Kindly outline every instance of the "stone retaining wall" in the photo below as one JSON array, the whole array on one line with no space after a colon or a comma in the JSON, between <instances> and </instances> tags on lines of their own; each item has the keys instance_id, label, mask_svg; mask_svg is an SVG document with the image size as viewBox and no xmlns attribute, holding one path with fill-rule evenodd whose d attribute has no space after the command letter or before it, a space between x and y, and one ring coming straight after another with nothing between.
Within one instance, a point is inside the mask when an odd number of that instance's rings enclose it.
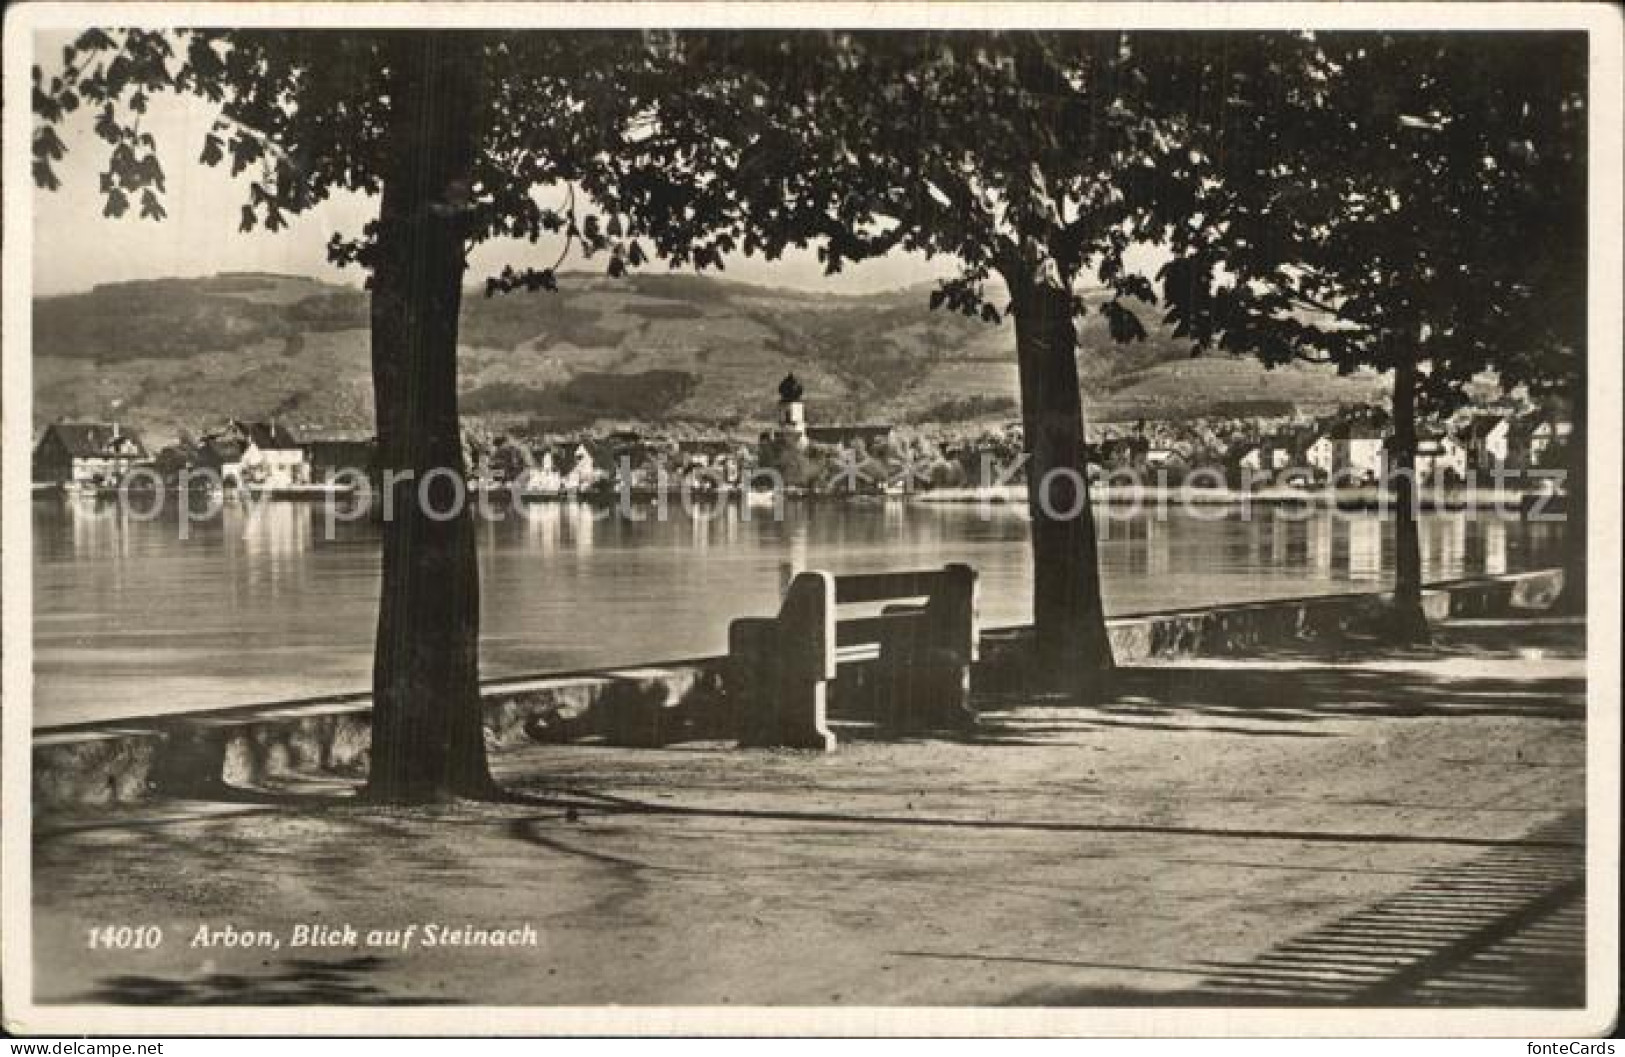
<instances>
[{"instance_id":1,"label":"stone retaining wall","mask_svg":"<svg viewBox=\"0 0 1625 1057\"><path fill-rule=\"evenodd\" d=\"M33 794L35 812L140 802L158 796L210 795L227 786L249 786L274 775L291 773L364 774L368 760L370 700L366 694L39 729L34 737ZM731 739L737 728L723 686L726 659L718 656L647 667L492 681L484 687L487 739L493 750L533 743L596 740L620 745L657 746L688 740ZM1108 623L1118 662L1131 663L1155 657L1246 654L1273 645L1340 633L1378 620L1388 597L1359 593L1123 616ZM1542 571L1432 585L1424 598L1430 617L1493 615L1548 606L1562 586L1560 570ZM1016 679L1027 629L1009 627L984 633L983 660L972 677L979 688L997 687Z\"/></svg>"}]
</instances>

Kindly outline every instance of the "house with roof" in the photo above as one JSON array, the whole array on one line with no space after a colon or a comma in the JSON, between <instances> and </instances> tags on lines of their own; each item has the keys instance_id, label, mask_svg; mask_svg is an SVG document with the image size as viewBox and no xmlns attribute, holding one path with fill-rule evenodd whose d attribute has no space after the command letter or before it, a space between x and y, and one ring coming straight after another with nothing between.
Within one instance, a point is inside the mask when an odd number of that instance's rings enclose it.
<instances>
[{"instance_id":1,"label":"house with roof","mask_svg":"<svg viewBox=\"0 0 1625 1057\"><path fill-rule=\"evenodd\" d=\"M719 479L727 483L737 483L748 450L734 440L723 438L703 438L678 441L678 456L681 472L689 476L702 470L712 480Z\"/></svg>"},{"instance_id":2,"label":"house with roof","mask_svg":"<svg viewBox=\"0 0 1625 1057\"><path fill-rule=\"evenodd\" d=\"M138 435L121 427L118 423L83 422L79 423L57 422L47 426L34 449L32 468L33 480L38 483L87 485L114 485L134 466L150 458Z\"/></svg>"},{"instance_id":3,"label":"house with roof","mask_svg":"<svg viewBox=\"0 0 1625 1057\"><path fill-rule=\"evenodd\" d=\"M616 449L606 441L588 435L574 440L556 438L536 444L524 461L525 465L518 475L509 480L521 480L527 493L565 494L588 489L604 481L614 473Z\"/></svg>"},{"instance_id":4,"label":"house with roof","mask_svg":"<svg viewBox=\"0 0 1625 1057\"><path fill-rule=\"evenodd\" d=\"M226 432L206 434L199 438L196 450L196 465L218 476L223 486L237 487L241 479L241 458L246 444L242 439Z\"/></svg>"},{"instance_id":5,"label":"house with roof","mask_svg":"<svg viewBox=\"0 0 1625 1057\"><path fill-rule=\"evenodd\" d=\"M1383 430L1373 425L1359 422L1347 422L1340 425L1331 432L1331 475L1346 482L1360 481L1373 482L1382 476L1385 465L1386 436Z\"/></svg>"},{"instance_id":6,"label":"house with roof","mask_svg":"<svg viewBox=\"0 0 1625 1057\"><path fill-rule=\"evenodd\" d=\"M1336 445L1331 433L1320 433L1304 447L1304 462L1323 477L1328 477L1333 473L1336 457Z\"/></svg>"},{"instance_id":7,"label":"house with roof","mask_svg":"<svg viewBox=\"0 0 1625 1057\"><path fill-rule=\"evenodd\" d=\"M199 463L219 473L223 486L260 485L278 488L310 481L310 466L307 452L292 432L274 420L267 422L247 422L231 419L224 429L204 436L199 446Z\"/></svg>"},{"instance_id":8,"label":"house with roof","mask_svg":"<svg viewBox=\"0 0 1625 1057\"><path fill-rule=\"evenodd\" d=\"M605 476L586 441L577 444L570 453L570 469L562 475L562 485L568 490L574 491L588 488L598 483Z\"/></svg>"},{"instance_id":9,"label":"house with roof","mask_svg":"<svg viewBox=\"0 0 1625 1057\"><path fill-rule=\"evenodd\" d=\"M1227 461L1241 469L1255 474L1271 474L1289 467L1293 460L1293 449L1291 438L1274 435L1256 441L1244 440L1232 445L1227 455Z\"/></svg>"},{"instance_id":10,"label":"house with roof","mask_svg":"<svg viewBox=\"0 0 1625 1057\"><path fill-rule=\"evenodd\" d=\"M1185 467L1187 463L1187 458L1181 450L1174 446L1155 445L1148 447L1144 455L1144 465L1148 468L1164 468Z\"/></svg>"},{"instance_id":11,"label":"house with roof","mask_svg":"<svg viewBox=\"0 0 1625 1057\"><path fill-rule=\"evenodd\" d=\"M740 455L743 449L742 445L733 440L725 438L699 438L678 440L677 448L679 456L686 464L708 466L721 460Z\"/></svg>"},{"instance_id":12,"label":"house with roof","mask_svg":"<svg viewBox=\"0 0 1625 1057\"><path fill-rule=\"evenodd\" d=\"M1226 462L1242 470L1255 474L1262 472L1265 458L1264 448L1261 444L1249 441L1242 441L1231 446L1226 455Z\"/></svg>"},{"instance_id":13,"label":"house with roof","mask_svg":"<svg viewBox=\"0 0 1625 1057\"><path fill-rule=\"evenodd\" d=\"M1449 431L1440 431L1419 437L1415 454L1415 468L1417 479L1426 482L1435 482L1465 479L1468 466L1468 451Z\"/></svg>"},{"instance_id":14,"label":"house with roof","mask_svg":"<svg viewBox=\"0 0 1625 1057\"><path fill-rule=\"evenodd\" d=\"M1469 467L1477 470L1490 471L1507 466L1511 452L1512 429L1509 417L1495 414L1480 414L1472 416L1461 431L1457 439L1467 451Z\"/></svg>"},{"instance_id":15,"label":"house with roof","mask_svg":"<svg viewBox=\"0 0 1625 1057\"><path fill-rule=\"evenodd\" d=\"M1546 469L1553 463L1552 450L1565 446L1572 434L1572 422L1554 418L1542 418L1530 426L1525 433L1523 444L1527 454L1527 465Z\"/></svg>"},{"instance_id":16,"label":"house with roof","mask_svg":"<svg viewBox=\"0 0 1625 1057\"><path fill-rule=\"evenodd\" d=\"M332 431L313 433L302 430L299 439L305 453L309 480L328 483L342 476L348 479L359 476L371 479L377 472L378 451L376 439L362 431Z\"/></svg>"},{"instance_id":17,"label":"house with roof","mask_svg":"<svg viewBox=\"0 0 1625 1057\"><path fill-rule=\"evenodd\" d=\"M1304 448L1315 439L1315 432L1310 428L1286 427L1264 437L1261 443L1263 464L1269 471L1279 471L1291 467L1300 460Z\"/></svg>"}]
</instances>

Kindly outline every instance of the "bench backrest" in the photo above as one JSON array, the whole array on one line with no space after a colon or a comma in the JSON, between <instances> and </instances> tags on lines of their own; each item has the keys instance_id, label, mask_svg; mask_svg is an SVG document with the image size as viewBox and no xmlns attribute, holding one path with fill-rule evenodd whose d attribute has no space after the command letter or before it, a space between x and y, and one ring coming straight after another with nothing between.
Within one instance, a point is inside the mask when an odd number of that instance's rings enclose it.
<instances>
[{"instance_id":1,"label":"bench backrest","mask_svg":"<svg viewBox=\"0 0 1625 1057\"><path fill-rule=\"evenodd\" d=\"M786 591L778 619L794 658L784 659L821 679L835 678L840 648L880 642L896 631L909 630L922 645L953 657L961 664L971 664L979 658L979 607L976 570L967 564L950 564L941 569L835 576L822 570L797 573ZM839 606L869 603L900 602L922 599L924 604L888 606L879 616L839 618Z\"/></svg>"}]
</instances>

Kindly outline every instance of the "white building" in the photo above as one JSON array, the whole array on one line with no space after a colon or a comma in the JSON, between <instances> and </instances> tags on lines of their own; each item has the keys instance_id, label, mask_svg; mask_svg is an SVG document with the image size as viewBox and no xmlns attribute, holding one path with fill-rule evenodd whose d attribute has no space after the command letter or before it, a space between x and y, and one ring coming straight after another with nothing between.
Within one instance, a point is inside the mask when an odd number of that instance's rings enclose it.
<instances>
[{"instance_id":1,"label":"white building","mask_svg":"<svg viewBox=\"0 0 1625 1057\"><path fill-rule=\"evenodd\" d=\"M1291 465L1293 457L1289 442L1274 437L1268 438L1257 444L1248 444L1237 464L1244 469L1256 472L1266 471L1273 472L1284 469Z\"/></svg>"},{"instance_id":2,"label":"white building","mask_svg":"<svg viewBox=\"0 0 1625 1057\"><path fill-rule=\"evenodd\" d=\"M1460 480L1465 478L1468 465L1468 451L1450 433L1441 433L1436 435L1422 438L1418 442L1415 458L1415 469L1418 478L1425 481L1442 479L1451 474Z\"/></svg>"},{"instance_id":3,"label":"white building","mask_svg":"<svg viewBox=\"0 0 1625 1057\"><path fill-rule=\"evenodd\" d=\"M1481 470L1492 470L1507 465L1510 451L1511 424L1509 419L1500 415L1486 414L1473 417L1462 432L1461 440L1467 451L1470 464Z\"/></svg>"},{"instance_id":4,"label":"white building","mask_svg":"<svg viewBox=\"0 0 1625 1057\"><path fill-rule=\"evenodd\" d=\"M130 469L148 458L148 454L137 435L120 428L119 423L75 423L57 422L46 427L35 449L33 459L33 480L42 483L88 485L116 485Z\"/></svg>"},{"instance_id":5,"label":"white building","mask_svg":"<svg viewBox=\"0 0 1625 1057\"><path fill-rule=\"evenodd\" d=\"M573 462L571 469L562 477L562 484L566 490L574 491L586 488L598 482L603 476L597 467L591 453L584 444L578 444L572 454Z\"/></svg>"},{"instance_id":6,"label":"white building","mask_svg":"<svg viewBox=\"0 0 1625 1057\"><path fill-rule=\"evenodd\" d=\"M200 453L201 463L219 471L222 484L229 487L256 486L279 487L310 482L309 454L290 431L276 422L246 422L231 420L223 431L203 437Z\"/></svg>"},{"instance_id":7,"label":"white building","mask_svg":"<svg viewBox=\"0 0 1625 1057\"><path fill-rule=\"evenodd\" d=\"M526 471L523 480L524 484L527 489L549 494L556 494L564 490L563 476L558 472L552 451L544 451L538 466Z\"/></svg>"},{"instance_id":8,"label":"white building","mask_svg":"<svg viewBox=\"0 0 1625 1057\"><path fill-rule=\"evenodd\" d=\"M1345 482L1374 481L1381 477L1385 463L1385 437L1379 430L1366 426L1355 425L1342 429L1332 439L1332 475Z\"/></svg>"},{"instance_id":9,"label":"white building","mask_svg":"<svg viewBox=\"0 0 1625 1057\"><path fill-rule=\"evenodd\" d=\"M1322 475L1329 476L1333 473L1335 462L1335 444L1329 435L1321 434L1305 450L1305 462Z\"/></svg>"},{"instance_id":10,"label":"white building","mask_svg":"<svg viewBox=\"0 0 1625 1057\"><path fill-rule=\"evenodd\" d=\"M1529 431L1527 443L1530 466L1546 468L1547 464L1547 453L1553 446L1567 441L1572 433L1572 422L1557 420L1542 420Z\"/></svg>"},{"instance_id":11,"label":"white building","mask_svg":"<svg viewBox=\"0 0 1625 1057\"><path fill-rule=\"evenodd\" d=\"M240 460L240 480L249 483L276 487L309 483L309 468L307 452L292 433L274 421L267 423L251 423L246 426L247 441Z\"/></svg>"}]
</instances>

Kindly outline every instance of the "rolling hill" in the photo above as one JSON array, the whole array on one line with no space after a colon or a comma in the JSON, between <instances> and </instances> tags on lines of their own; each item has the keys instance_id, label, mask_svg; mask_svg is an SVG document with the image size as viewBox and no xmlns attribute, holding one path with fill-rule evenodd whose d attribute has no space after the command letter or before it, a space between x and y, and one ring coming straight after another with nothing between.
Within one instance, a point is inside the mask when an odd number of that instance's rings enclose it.
<instances>
[{"instance_id":1,"label":"rolling hill","mask_svg":"<svg viewBox=\"0 0 1625 1057\"><path fill-rule=\"evenodd\" d=\"M561 277L561 292L466 298L462 315L461 381L466 414L496 425L535 418L564 429L600 422L693 423L703 429L770 419L776 384L791 369L805 382L813 421L1010 420L1018 391L1011 324L990 325L927 308L928 286L859 297L768 288L686 275L642 275L621 279L575 273ZM229 416L278 419L305 429L366 429L372 424L367 297L362 291L299 276L234 272L211 277L106 284L85 292L34 300L35 424L62 418L118 418L160 441ZM1259 400L1313 409L1372 398L1376 380L1307 369L1265 371L1250 360L1194 358L1146 312L1148 340L1123 347L1111 341L1099 316L1090 315L1080 329L1080 371L1093 416L1104 419L1242 413Z\"/></svg>"}]
</instances>

